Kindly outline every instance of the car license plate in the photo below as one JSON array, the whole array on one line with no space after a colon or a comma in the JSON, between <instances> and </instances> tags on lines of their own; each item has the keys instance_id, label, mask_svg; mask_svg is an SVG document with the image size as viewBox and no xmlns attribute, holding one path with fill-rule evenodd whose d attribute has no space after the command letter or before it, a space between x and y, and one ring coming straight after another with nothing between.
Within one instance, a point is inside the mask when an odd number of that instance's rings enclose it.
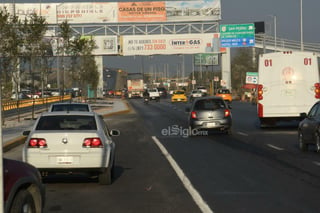
<instances>
[{"instance_id":1,"label":"car license plate","mask_svg":"<svg viewBox=\"0 0 320 213\"><path fill-rule=\"evenodd\" d=\"M207 122L206 127L210 128L211 127L215 127L216 125L216 123L212 122L213 123L208 123Z\"/></svg>"},{"instance_id":2,"label":"car license plate","mask_svg":"<svg viewBox=\"0 0 320 213\"><path fill-rule=\"evenodd\" d=\"M179 101L181 101L180 97L178 100Z\"/></svg>"},{"instance_id":3,"label":"car license plate","mask_svg":"<svg viewBox=\"0 0 320 213\"><path fill-rule=\"evenodd\" d=\"M72 164L73 162L73 157L71 156L58 156L56 159L57 164Z\"/></svg>"}]
</instances>

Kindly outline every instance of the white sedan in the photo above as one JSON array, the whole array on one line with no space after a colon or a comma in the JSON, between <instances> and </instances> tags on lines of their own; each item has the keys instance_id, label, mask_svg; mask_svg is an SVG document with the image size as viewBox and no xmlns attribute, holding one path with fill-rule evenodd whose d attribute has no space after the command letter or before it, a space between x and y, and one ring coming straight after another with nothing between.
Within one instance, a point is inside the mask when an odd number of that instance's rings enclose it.
<instances>
[{"instance_id":1,"label":"white sedan","mask_svg":"<svg viewBox=\"0 0 320 213\"><path fill-rule=\"evenodd\" d=\"M98 175L99 183L104 185L111 184L115 160L115 143L110 136L119 135L119 131L115 130L109 131L106 124L101 115L94 112L66 111L60 112L48 112L41 114L30 131L24 131L23 135L27 136L24 146L22 155L23 161L28 163L34 166L44 175L61 172L65 173L74 172L80 172L87 173L93 176Z\"/></svg>"}]
</instances>

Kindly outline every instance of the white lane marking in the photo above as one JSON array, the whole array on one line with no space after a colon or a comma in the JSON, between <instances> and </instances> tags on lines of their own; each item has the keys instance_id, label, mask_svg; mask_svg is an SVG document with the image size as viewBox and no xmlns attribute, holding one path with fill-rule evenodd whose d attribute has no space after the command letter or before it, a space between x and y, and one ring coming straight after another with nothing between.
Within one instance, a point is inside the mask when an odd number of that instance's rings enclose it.
<instances>
[{"instance_id":1,"label":"white lane marking","mask_svg":"<svg viewBox=\"0 0 320 213\"><path fill-rule=\"evenodd\" d=\"M249 134L242 132L237 132L238 134L244 136L248 136Z\"/></svg>"},{"instance_id":2,"label":"white lane marking","mask_svg":"<svg viewBox=\"0 0 320 213\"><path fill-rule=\"evenodd\" d=\"M318 166L320 166L320 162L316 161L313 161L314 164Z\"/></svg>"},{"instance_id":3,"label":"white lane marking","mask_svg":"<svg viewBox=\"0 0 320 213\"><path fill-rule=\"evenodd\" d=\"M271 144L268 144L266 145L272 148L280 151L285 150L282 148L278 147Z\"/></svg>"},{"instance_id":4,"label":"white lane marking","mask_svg":"<svg viewBox=\"0 0 320 213\"><path fill-rule=\"evenodd\" d=\"M166 149L157 138L156 136L152 136L152 138L161 151L164 156L165 156L183 184L192 197L195 202L201 210L204 213L214 213L203 199L197 190L195 189L190 181L183 171L176 162Z\"/></svg>"}]
</instances>

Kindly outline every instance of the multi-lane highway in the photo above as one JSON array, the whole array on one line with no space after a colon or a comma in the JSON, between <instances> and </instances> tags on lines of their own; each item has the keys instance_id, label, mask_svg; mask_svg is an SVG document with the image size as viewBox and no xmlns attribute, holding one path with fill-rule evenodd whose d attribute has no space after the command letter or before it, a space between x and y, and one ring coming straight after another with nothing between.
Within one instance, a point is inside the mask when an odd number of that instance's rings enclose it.
<instances>
[{"instance_id":1,"label":"multi-lane highway","mask_svg":"<svg viewBox=\"0 0 320 213\"><path fill-rule=\"evenodd\" d=\"M121 130L121 135L114 138L117 146L116 163L116 178L111 186L102 186L98 184L96 179L76 174L51 176L44 179L47 191L45 212L134 212L213 212L217 213L296 212L316 213L320 211L319 201L320 195L320 155L314 152L313 146L308 152L302 152L298 149L296 123L283 124L273 128L260 129L254 105L237 101L232 104L232 109L234 126L232 135L217 133L207 136L187 137L187 116L184 103L171 104L169 99L158 102L151 102L147 105L140 99L128 100L132 109L130 113L111 116L106 119L110 127ZM4 154L8 157L21 160L21 146Z\"/></svg>"}]
</instances>

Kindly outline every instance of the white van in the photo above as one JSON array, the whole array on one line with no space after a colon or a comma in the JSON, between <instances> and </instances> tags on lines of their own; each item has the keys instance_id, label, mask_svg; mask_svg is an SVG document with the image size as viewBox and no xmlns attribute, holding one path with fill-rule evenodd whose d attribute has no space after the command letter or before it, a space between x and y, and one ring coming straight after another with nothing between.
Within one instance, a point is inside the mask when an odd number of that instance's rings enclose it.
<instances>
[{"instance_id":1,"label":"white van","mask_svg":"<svg viewBox=\"0 0 320 213\"><path fill-rule=\"evenodd\" d=\"M257 105L257 111L261 126L270 125L275 125L277 121L288 120L300 120L300 113L309 111L310 107L320 98L320 90L318 64L317 54L309 52L296 52L288 51L286 52L278 52L261 54L259 58L259 67L257 93L258 104Z\"/></svg>"}]
</instances>

